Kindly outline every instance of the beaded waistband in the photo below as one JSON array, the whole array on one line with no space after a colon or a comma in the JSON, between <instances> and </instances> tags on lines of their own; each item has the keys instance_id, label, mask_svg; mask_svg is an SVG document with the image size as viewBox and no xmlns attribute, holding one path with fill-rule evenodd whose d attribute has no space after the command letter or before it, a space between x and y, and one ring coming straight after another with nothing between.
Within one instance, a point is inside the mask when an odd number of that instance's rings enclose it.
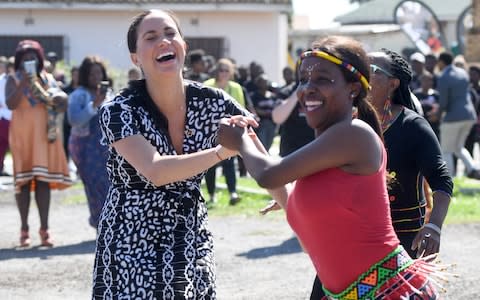
<instances>
[{"instance_id":1,"label":"beaded waistband","mask_svg":"<svg viewBox=\"0 0 480 300\"><path fill-rule=\"evenodd\" d=\"M322 287L329 299L342 300L362 300L373 299L375 298L375 294L382 286L382 285L412 264L414 262L400 244L397 248L380 261L372 266L369 270L360 275L356 281L354 282L343 291L337 294L333 293Z\"/></svg>"}]
</instances>

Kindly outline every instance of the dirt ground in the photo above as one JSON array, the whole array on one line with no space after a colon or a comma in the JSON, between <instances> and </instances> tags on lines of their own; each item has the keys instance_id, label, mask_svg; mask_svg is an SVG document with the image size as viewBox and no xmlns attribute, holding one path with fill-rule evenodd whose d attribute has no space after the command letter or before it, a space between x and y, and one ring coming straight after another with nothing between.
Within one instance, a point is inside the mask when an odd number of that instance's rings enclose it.
<instances>
[{"instance_id":1,"label":"dirt ground","mask_svg":"<svg viewBox=\"0 0 480 300\"><path fill-rule=\"evenodd\" d=\"M73 190L62 192L54 192L51 213L51 233L57 244L53 249L38 248L38 215L36 207L33 202L30 212L30 222L33 247L26 249L17 249L19 230L19 219L12 191L0 191L0 273L0 299L6 300L13 299L90 299L91 277L95 244L95 231L89 227L87 220L88 214L86 205L61 204L63 198L68 194L82 192ZM277 216L259 217L216 217L210 219L210 227L214 233L216 245L218 299L308 299L314 276L314 271L307 256L302 252L297 241L283 218L277 212ZM446 285L448 291L443 295L443 299L480 299L480 224L451 225L444 228L441 258L444 263L457 265L451 270L461 276L452 280Z\"/></svg>"}]
</instances>

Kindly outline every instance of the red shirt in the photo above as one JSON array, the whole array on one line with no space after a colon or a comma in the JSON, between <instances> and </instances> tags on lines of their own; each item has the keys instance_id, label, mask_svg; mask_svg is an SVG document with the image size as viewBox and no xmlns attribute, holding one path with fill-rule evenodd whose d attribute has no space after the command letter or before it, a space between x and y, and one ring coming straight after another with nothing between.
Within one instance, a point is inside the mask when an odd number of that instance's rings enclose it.
<instances>
[{"instance_id":1,"label":"red shirt","mask_svg":"<svg viewBox=\"0 0 480 300\"><path fill-rule=\"evenodd\" d=\"M297 180L295 187L288 200L287 217L289 223L298 236L309 255L316 269L318 275L325 288L334 293L339 293L345 289L374 264L389 254L400 244L392 225L386 183L386 153L383 149L383 161L381 167L374 175L356 175L347 173L339 168L328 169Z\"/></svg>"}]
</instances>

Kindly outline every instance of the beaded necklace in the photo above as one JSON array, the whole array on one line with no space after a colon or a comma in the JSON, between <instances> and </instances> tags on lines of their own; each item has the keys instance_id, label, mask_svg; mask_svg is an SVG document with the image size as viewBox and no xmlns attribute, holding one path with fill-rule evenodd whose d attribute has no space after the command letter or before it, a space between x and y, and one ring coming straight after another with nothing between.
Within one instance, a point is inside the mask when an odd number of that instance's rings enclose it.
<instances>
[{"instance_id":1,"label":"beaded necklace","mask_svg":"<svg viewBox=\"0 0 480 300\"><path fill-rule=\"evenodd\" d=\"M390 97L389 99L388 97L384 104L382 117L381 124L382 128L382 132L385 132L391 125L395 120L395 118L392 111L392 105Z\"/></svg>"}]
</instances>

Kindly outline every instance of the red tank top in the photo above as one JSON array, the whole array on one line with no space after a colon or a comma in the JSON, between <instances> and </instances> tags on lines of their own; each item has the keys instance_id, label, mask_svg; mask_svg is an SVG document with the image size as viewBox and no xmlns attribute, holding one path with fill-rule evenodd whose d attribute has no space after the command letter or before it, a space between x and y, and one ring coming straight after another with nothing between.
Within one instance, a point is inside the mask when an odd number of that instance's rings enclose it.
<instances>
[{"instance_id":1,"label":"red tank top","mask_svg":"<svg viewBox=\"0 0 480 300\"><path fill-rule=\"evenodd\" d=\"M383 161L381 167L374 175L356 175L347 173L339 168L328 169L297 180L293 191L288 200L287 211L288 222L296 233L308 253L325 288L334 293L339 293L345 289L374 264L379 261L395 249L399 244L391 223L390 211L386 183L386 152L383 148Z\"/></svg>"}]
</instances>

